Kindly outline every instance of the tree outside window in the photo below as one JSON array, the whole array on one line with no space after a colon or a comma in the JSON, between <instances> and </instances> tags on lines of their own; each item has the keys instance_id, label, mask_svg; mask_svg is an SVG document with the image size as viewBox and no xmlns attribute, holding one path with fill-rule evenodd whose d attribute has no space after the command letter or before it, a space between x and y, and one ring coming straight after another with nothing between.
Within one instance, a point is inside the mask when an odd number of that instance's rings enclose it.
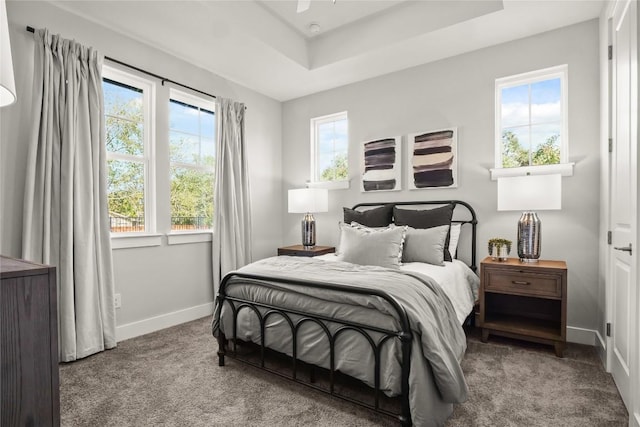
<instances>
[{"instance_id":1,"label":"tree outside window","mask_svg":"<svg viewBox=\"0 0 640 427\"><path fill-rule=\"evenodd\" d=\"M108 206L110 221L110 228L112 232L140 232L145 231L145 169L147 162L145 155L145 129L144 112L145 104L144 91L139 88L105 78L103 82L104 103L105 107L106 142L108 169Z\"/></svg>"},{"instance_id":2,"label":"tree outside window","mask_svg":"<svg viewBox=\"0 0 640 427\"><path fill-rule=\"evenodd\" d=\"M170 136L169 140L170 158L170 171L171 187L170 194L171 216L171 227L172 231L185 230L212 229L214 212L213 197L215 174L215 119L213 103L202 100L177 91L172 91L170 103Z\"/></svg>"},{"instance_id":3,"label":"tree outside window","mask_svg":"<svg viewBox=\"0 0 640 427\"><path fill-rule=\"evenodd\" d=\"M312 181L321 182L341 181L348 180L348 125L347 112L315 118L311 120L312 133L312 149L313 157L312 161L315 172Z\"/></svg>"},{"instance_id":4,"label":"tree outside window","mask_svg":"<svg viewBox=\"0 0 640 427\"><path fill-rule=\"evenodd\" d=\"M498 119L497 128L499 134L498 138L496 168L512 168L533 166L556 165L565 162L567 157L566 148L566 65L555 68L497 80L496 84L497 96L497 108L496 115Z\"/></svg>"}]
</instances>

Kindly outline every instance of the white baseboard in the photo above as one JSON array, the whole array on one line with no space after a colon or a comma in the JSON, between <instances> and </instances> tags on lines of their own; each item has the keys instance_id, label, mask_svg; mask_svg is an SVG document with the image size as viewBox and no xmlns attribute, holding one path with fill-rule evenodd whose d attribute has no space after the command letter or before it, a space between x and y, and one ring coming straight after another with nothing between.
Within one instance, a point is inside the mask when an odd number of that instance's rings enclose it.
<instances>
[{"instance_id":1,"label":"white baseboard","mask_svg":"<svg viewBox=\"0 0 640 427\"><path fill-rule=\"evenodd\" d=\"M116 327L116 338L117 342L143 335L204 317L213 314L214 302L208 303L169 313L164 314L139 321L121 325Z\"/></svg>"},{"instance_id":2,"label":"white baseboard","mask_svg":"<svg viewBox=\"0 0 640 427\"><path fill-rule=\"evenodd\" d=\"M594 346L596 345L596 337L597 331L593 330L575 327L567 326L566 337L568 342Z\"/></svg>"},{"instance_id":3,"label":"white baseboard","mask_svg":"<svg viewBox=\"0 0 640 427\"><path fill-rule=\"evenodd\" d=\"M596 340L596 346L597 346L605 350L606 350L606 342L605 338L602 337L599 331L596 330L595 332Z\"/></svg>"},{"instance_id":4,"label":"white baseboard","mask_svg":"<svg viewBox=\"0 0 640 427\"><path fill-rule=\"evenodd\" d=\"M597 330L595 331L596 339L596 344L597 350L603 366L606 368L607 361L607 348L606 339L601 336L600 332Z\"/></svg>"},{"instance_id":5,"label":"white baseboard","mask_svg":"<svg viewBox=\"0 0 640 427\"><path fill-rule=\"evenodd\" d=\"M153 332L173 326L194 320L213 314L213 302L204 304L138 321L122 325L116 327L116 339L118 342ZM594 346L598 345L605 349L604 342L597 331L588 329L568 326L566 335L568 342Z\"/></svg>"}]
</instances>

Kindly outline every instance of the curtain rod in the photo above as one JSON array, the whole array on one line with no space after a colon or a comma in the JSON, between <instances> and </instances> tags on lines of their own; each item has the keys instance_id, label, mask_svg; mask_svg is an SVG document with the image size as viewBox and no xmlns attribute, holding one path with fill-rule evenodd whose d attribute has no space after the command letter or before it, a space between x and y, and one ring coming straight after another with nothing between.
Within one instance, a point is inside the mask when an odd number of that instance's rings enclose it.
<instances>
[{"instance_id":1,"label":"curtain rod","mask_svg":"<svg viewBox=\"0 0 640 427\"><path fill-rule=\"evenodd\" d=\"M103 57L109 61L129 68L145 74L151 76L160 80L163 87L166 81L170 83L190 90L216 99L216 96L192 87L161 76L156 74L137 67L118 60L107 56ZM34 33L35 29L31 26L27 26L26 29L29 32Z\"/></svg>"}]
</instances>

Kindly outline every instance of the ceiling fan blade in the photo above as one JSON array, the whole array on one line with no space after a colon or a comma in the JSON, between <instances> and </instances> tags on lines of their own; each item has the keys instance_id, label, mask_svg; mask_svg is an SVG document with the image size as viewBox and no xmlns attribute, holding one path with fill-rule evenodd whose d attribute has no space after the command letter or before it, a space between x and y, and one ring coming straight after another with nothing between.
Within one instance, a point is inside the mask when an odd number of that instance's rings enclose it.
<instances>
[{"instance_id":1,"label":"ceiling fan blade","mask_svg":"<svg viewBox=\"0 0 640 427\"><path fill-rule=\"evenodd\" d=\"M297 7L297 13L301 13L309 9L311 2L311 0L298 0Z\"/></svg>"}]
</instances>

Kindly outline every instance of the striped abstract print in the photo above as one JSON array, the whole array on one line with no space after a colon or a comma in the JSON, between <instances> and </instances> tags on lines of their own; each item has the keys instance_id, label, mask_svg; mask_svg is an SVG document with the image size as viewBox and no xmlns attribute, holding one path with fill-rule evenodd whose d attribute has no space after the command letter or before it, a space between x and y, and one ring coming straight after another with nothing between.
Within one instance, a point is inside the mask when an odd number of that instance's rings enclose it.
<instances>
[{"instance_id":1,"label":"striped abstract print","mask_svg":"<svg viewBox=\"0 0 640 427\"><path fill-rule=\"evenodd\" d=\"M367 192L372 191L388 191L400 189L400 137L395 138L388 138L364 143L364 172L362 179L363 191Z\"/></svg>"},{"instance_id":2,"label":"striped abstract print","mask_svg":"<svg viewBox=\"0 0 640 427\"><path fill-rule=\"evenodd\" d=\"M413 142L411 161L412 173L412 180L415 188L443 187L453 186L454 182L453 168L455 157L453 148L454 142L454 130L444 130L442 131L432 132L415 135L409 140Z\"/></svg>"}]
</instances>

